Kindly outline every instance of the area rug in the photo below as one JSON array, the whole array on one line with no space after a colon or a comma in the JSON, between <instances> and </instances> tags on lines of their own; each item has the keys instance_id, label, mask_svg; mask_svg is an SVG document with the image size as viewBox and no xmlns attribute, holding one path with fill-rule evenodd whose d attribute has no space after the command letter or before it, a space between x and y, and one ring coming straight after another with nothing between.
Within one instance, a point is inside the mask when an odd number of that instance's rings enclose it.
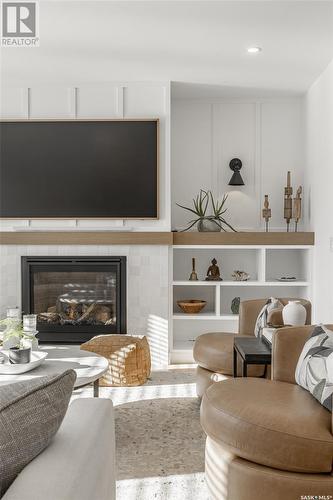
<instances>
[{"instance_id":1,"label":"area rug","mask_svg":"<svg viewBox=\"0 0 333 500\"><path fill-rule=\"evenodd\" d=\"M195 391L195 369L170 369L159 371L153 371L150 379L144 386L119 388L100 388L100 397L111 398L115 407L116 433L117 495L117 500L209 500L204 478L204 458L205 436L199 421L200 404ZM81 397L86 395L88 389L84 389Z\"/></svg>"}]
</instances>

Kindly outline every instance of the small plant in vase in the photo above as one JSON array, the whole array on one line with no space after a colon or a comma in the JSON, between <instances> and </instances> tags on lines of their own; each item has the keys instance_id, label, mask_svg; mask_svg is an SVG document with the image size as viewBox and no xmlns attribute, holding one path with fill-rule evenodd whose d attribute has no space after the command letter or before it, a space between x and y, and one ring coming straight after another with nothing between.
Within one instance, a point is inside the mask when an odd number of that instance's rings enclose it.
<instances>
[{"instance_id":1,"label":"small plant in vase","mask_svg":"<svg viewBox=\"0 0 333 500\"><path fill-rule=\"evenodd\" d=\"M193 200L193 208L184 206L177 203L177 206L194 214L197 217L189 222L189 226L182 231L186 231L190 229L196 224L199 232L213 232L228 231L225 226L236 233L236 231L223 217L226 211L225 204L228 198L227 194L223 195L222 201L215 200L211 191L206 191L201 189L198 195ZM207 211L210 203L212 208L213 214L207 215Z\"/></svg>"},{"instance_id":2,"label":"small plant in vase","mask_svg":"<svg viewBox=\"0 0 333 500\"><path fill-rule=\"evenodd\" d=\"M2 344L4 349L10 349L15 348L24 349L28 348L37 349L38 347L38 341L35 335L36 332L28 332L24 330L22 321L18 319L12 318L6 318L0 321L0 327L5 325L5 329L2 332Z\"/></svg>"}]
</instances>

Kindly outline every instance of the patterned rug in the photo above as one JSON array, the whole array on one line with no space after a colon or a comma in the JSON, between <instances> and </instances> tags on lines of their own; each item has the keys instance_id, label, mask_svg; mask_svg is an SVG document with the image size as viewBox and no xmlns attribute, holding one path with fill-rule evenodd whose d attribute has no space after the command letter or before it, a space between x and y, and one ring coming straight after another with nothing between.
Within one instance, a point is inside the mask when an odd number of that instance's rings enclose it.
<instances>
[{"instance_id":1,"label":"patterned rug","mask_svg":"<svg viewBox=\"0 0 333 500\"><path fill-rule=\"evenodd\" d=\"M100 388L100 396L112 399L115 406L116 432L117 496L117 500L209 500L204 478L204 456L205 436L200 425L199 416L200 405L195 390L195 369L171 369L169 370L152 372L151 378L144 386L129 388ZM80 397L89 395L82 393Z\"/></svg>"}]
</instances>

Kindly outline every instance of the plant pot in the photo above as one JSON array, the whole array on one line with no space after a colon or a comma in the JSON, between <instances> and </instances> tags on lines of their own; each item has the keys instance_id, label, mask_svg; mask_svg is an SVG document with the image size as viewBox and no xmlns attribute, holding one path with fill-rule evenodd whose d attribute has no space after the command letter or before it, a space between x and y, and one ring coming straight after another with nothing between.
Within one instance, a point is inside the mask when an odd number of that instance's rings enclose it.
<instances>
[{"instance_id":1,"label":"plant pot","mask_svg":"<svg viewBox=\"0 0 333 500\"><path fill-rule=\"evenodd\" d=\"M284 325L297 326L301 326L305 325L306 319L306 308L302 305L300 301L289 301L287 305L285 305L283 309L282 314Z\"/></svg>"},{"instance_id":2,"label":"plant pot","mask_svg":"<svg viewBox=\"0 0 333 500\"><path fill-rule=\"evenodd\" d=\"M221 228L214 220L208 219L200 219L197 224L198 231L201 232L221 232Z\"/></svg>"},{"instance_id":3,"label":"plant pot","mask_svg":"<svg viewBox=\"0 0 333 500\"><path fill-rule=\"evenodd\" d=\"M29 363L31 358L31 348L25 348L13 347L9 349L9 359L10 363L15 364L22 364Z\"/></svg>"}]
</instances>

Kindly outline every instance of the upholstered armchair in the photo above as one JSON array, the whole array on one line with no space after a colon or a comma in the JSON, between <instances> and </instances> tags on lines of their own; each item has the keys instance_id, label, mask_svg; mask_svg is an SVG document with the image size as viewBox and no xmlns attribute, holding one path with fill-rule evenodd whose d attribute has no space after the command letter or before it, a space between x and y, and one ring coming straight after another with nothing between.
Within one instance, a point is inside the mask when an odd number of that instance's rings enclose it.
<instances>
[{"instance_id":1,"label":"upholstered armchair","mask_svg":"<svg viewBox=\"0 0 333 500\"><path fill-rule=\"evenodd\" d=\"M206 333L198 337L194 343L193 354L195 360L197 364L197 393L200 398L206 389L210 385L214 382L225 378L232 375L233 371L233 347L235 335L249 336L253 336L256 322L259 313L267 301L267 299L255 299L241 302L239 312L239 329L237 334L233 333L224 333L220 332ZM279 298L279 301L284 305L290 300L300 300L307 310L306 324L311 324L311 303L307 300L287 298ZM262 376L264 372L264 367L251 365L248 370L249 376ZM282 316L280 311L280 323L282 320Z\"/></svg>"},{"instance_id":2,"label":"upholstered armchair","mask_svg":"<svg viewBox=\"0 0 333 500\"><path fill-rule=\"evenodd\" d=\"M213 384L205 391L201 406L201 424L207 435L205 465L206 480L211 500L298 500L302 498L333 498L333 425L332 414L307 391L295 383L295 371L298 359L305 343L313 331L313 326L281 328L273 333L271 380L260 378L236 378ZM329 329L333 330L333 325L328 325Z\"/></svg>"}]
</instances>

